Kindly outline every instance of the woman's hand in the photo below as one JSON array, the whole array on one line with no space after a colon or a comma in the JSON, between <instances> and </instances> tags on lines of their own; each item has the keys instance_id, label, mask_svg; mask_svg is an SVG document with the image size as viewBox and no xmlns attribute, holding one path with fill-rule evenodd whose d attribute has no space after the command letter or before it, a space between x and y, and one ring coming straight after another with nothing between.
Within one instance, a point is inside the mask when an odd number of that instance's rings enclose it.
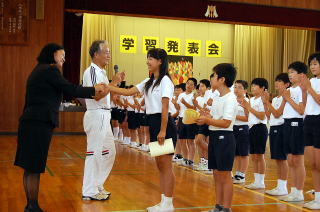
<instances>
[{"instance_id":1,"label":"woman's hand","mask_svg":"<svg viewBox=\"0 0 320 212\"><path fill-rule=\"evenodd\" d=\"M159 145L163 145L165 140L166 132L162 131L160 131L157 137L157 138Z\"/></svg>"}]
</instances>

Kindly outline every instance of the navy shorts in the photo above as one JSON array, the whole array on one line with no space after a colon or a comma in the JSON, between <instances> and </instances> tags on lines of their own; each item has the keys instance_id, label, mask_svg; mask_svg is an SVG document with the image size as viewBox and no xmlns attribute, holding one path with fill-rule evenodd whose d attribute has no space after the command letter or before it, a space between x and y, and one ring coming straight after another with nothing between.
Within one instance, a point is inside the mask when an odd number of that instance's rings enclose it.
<instances>
[{"instance_id":1,"label":"navy shorts","mask_svg":"<svg viewBox=\"0 0 320 212\"><path fill-rule=\"evenodd\" d=\"M134 130L140 127L139 123L139 119L137 114L133 111L128 111L128 129L133 130Z\"/></svg>"},{"instance_id":2,"label":"navy shorts","mask_svg":"<svg viewBox=\"0 0 320 212\"><path fill-rule=\"evenodd\" d=\"M249 130L250 151L250 154L263 154L265 153L267 138L268 140L268 130L265 124L255 124L257 125L253 125Z\"/></svg>"},{"instance_id":3,"label":"navy shorts","mask_svg":"<svg viewBox=\"0 0 320 212\"><path fill-rule=\"evenodd\" d=\"M210 131L209 135L208 154L208 168L220 171L232 171L235 154L236 144L233 132L231 131L224 131L220 130L222 131Z\"/></svg>"},{"instance_id":4,"label":"navy shorts","mask_svg":"<svg viewBox=\"0 0 320 212\"><path fill-rule=\"evenodd\" d=\"M140 126L149 126L148 123L148 116L144 113L138 113L139 120Z\"/></svg>"},{"instance_id":5,"label":"navy shorts","mask_svg":"<svg viewBox=\"0 0 320 212\"><path fill-rule=\"evenodd\" d=\"M119 110L116 108L112 108L111 113L111 120L118 120L119 114Z\"/></svg>"},{"instance_id":6,"label":"navy shorts","mask_svg":"<svg viewBox=\"0 0 320 212\"><path fill-rule=\"evenodd\" d=\"M121 124L123 123L126 117L127 111L123 109L120 109L119 112L118 122Z\"/></svg>"},{"instance_id":7,"label":"navy shorts","mask_svg":"<svg viewBox=\"0 0 320 212\"><path fill-rule=\"evenodd\" d=\"M285 149L285 145L284 141L283 132L284 125L281 125L277 126L271 126L270 129L269 135L270 147L271 159L280 160L287 160L287 155Z\"/></svg>"},{"instance_id":8,"label":"navy shorts","mask_svg":"<svg viewBox=\"0 0 320 212\"><path fill-rule=\"evenodd\" d=\"M303 126L304 136L305 146L312 146L316 148L320 148L320 115L307 115L304 120Z\"/></svg>"},{"instance_id":9,"label":"navy shorts","mask_svg":"<svg viewBox=\"0 0 320 212\"><path fill-rule=\"evenodd\" d=\"M284 126L283 135L285 147L285 151L287 154L298 155L304 155L304 143L303 124L303 119L301 118L294 118L292 119L285 119Z\"/></svg>"},{"instance_id":10,"label":"navy shorts","mask_svg":"<svg viewBox=\"0 0 320 212\"><path fill-rule=\"evenodd\" d=\"M154 142L157 141L157 137L160 131L161 123L161 113L156 113L158 114L148 114L149 128L150 138L150 142ZM175 147L177 139L177 131L176 126L172 117L169 114L168 121L166 130L166 134L165 139L172 138Z\"/></svg>"},{"instance_id":11,"label":"navy shorts","mask_svg":"<svg viewBox=\"0 0 320 212\"><path fill-rule=\"evenodd\" d=\"M206 125L199 125L198 128L198 134L201 134L205 136L205 137L209 136L209 126L205 124Z\"/></svg>"},{"instance_id":12,"label":"navy shorts","mask_svg":"<svg viewBox=\"0 0 320 212\"><path fill-rule=\"evenodd\" d=\"M197 132L197 128L198 129L196 124L189 124L187 125L182 123L182 118L179 118L178 129L179 139L195 139L195 136Z\"/></svg>"},{"instance_id":13,"label":"navy shorts","mask_svg":"<svg viewBox=\"0 0 320 212\"><path fill-rule=\"evenodd\" d=\"M249 129L248 125L234 125L233 127L233 131L236 142L236 148L235 155L238 156L248 156L249 154L249 146L250 148L249 139Z\"/></svg>"}]
</instances>

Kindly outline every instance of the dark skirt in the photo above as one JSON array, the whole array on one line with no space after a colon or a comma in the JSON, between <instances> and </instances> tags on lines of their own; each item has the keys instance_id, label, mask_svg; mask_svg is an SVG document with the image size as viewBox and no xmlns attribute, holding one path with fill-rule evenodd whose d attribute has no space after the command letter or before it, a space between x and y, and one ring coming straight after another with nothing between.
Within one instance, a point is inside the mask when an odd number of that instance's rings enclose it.
<instances>
[{"instance_id":1,"label":"dark skirt","mask_svg":"<svg viewBox=\"0 0 320 212\"><path fill-rule=\"evenodd\" d=\"M54 127L51 123L38 121L26 120L19 123L18 134L18 139L16 156L15 160L14 165L19 166L30 172L35 173L43 173L45 170L48 153Z\"/></svg>"}]
</instances>

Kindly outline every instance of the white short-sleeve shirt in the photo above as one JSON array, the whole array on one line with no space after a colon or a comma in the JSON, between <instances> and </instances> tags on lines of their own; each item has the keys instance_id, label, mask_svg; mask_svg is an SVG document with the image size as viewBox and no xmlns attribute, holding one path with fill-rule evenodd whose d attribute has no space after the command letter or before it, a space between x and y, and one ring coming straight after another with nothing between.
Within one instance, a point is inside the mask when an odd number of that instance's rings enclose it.
<instances>
[{"instance_id":1,"label":"white short-sleeve shirt","mask_svg":"<svg viewBox=\"0 0 320 212\"><path fill-rule=\"evenodd\" d=\"M85 71L83 75L83 86L86 87L91 87L96 85L97 84L102 83L109 84L109 81L105 70L100 68L96 64L92 63L91 64ZM109 109L111 108L110 97L110 92L108 95L98 101L97 101L93 99L85 99L86 103L87 110L91 110L104 108Z\"/></svg>"},{"instance_id":2,"label":"white short-sleeve shirt","mask_svg":"<svg viewBox=\"0 0 320 212\"><path fill-rule=\"evenodd\" d=\"M189 94L187 94L184 92L180 94L178 98L177 102L179 105L180 106L179 117L183 118L184 117L184 113L187 108L181 101L182 99L183 98L188 104L193 105L192 99L194 98L194 94L192 92Z\"/></svg>"},{"instance_id":3,"label":"white short-sleeve shirt","mask_svg":"<svg viewBox=\"0 0 320 212\"><path fill-rule=\"evenodd\" d=\"M261 97L255 98L257 97L251 97L250 100L250 106L255 110L259 112L265 112L264 106L262 101ZM264 120L261 120L254 115L253 113L249 112L248 120L250 129L253 125L254 125L262 123L263 124L267 124L267 119L265 116Z\"/></svg>"},{"instance_id":4,"label":"white short-sleeve shirt","mask_svg":"<svg viewBox=\"0 0 320 212\"><path fill-rule=\"evenodd\" d=\"M288 102L286 102L283 113L283 117L284 119L299 118L303 118L304 116L299 114ZM293 101L297 104L301 103L303 101L302 98L302 91L299 85L295 87L291 87L289 88L290 92L290 96Z\"/></svg>"},{"instance_id":5,"label":"white short-sleeve shirt","mask_svg":"<svg viewBox=\"0 0 320 212\"><path fill-rule=\"evenodd\" d=\"M229 131L233 131L233 126L236 118L238 102L237 103L236 97L233 92L230 92L225 95L221 97L217 97L213 103L211 108L210 113L213 119L217 120L221 120L223 119L232 121L229 127L227 128L222 128L210 125L209 126L209 130L215 131L220 130Z\"/></svg>"},{"instance_id":6,"label":"white short-sleeve shirt","mask_svg":"<svg viewBox=\"0 0 320 212\"><path fill-rule=\"evenodd\" d=\"M311 94L308 93L306 106L305 110L305 114L308 115L319 115L320 113L320 106L314 99L311 95ZM312 78L311 80L310 78L311 86L315 91L318 94L320 94L320 79L318 78Z\"/></svg>"},{"instance_id":7,"label":"white short-sleeve shirt","mask_svg":"<svg viewBox=\"0 0 320 212\"><path fill-rule=\"evenodd\" d=\"M134 97L132 96L128 96L127 99L128 103L131 103L129 104L134 105L135 104L134 101ZM135 109L128 105L127 110L128 111L135 111Z\"/></svg>"},{"instance_id":8,"label":"white short-sleeve shirt","mask_svg":"<svg viewBox=\"0 0 320 212\"><path fill-rule=\"evenodd\" d=\"M282 114L279 118L275 118L273 114L271 112L270 117L270 118L269 122L270 126L278 126L283 124L284 122L283 116ZM277 96L272 99L272 106L277 110L279 109L282 103L283 99L283 97L281 96Z\"/></svg>"},{"instance_id":9,"label":"white short-sleeve shirt","mask_svg":"<svg viewBox=\"0 0 320 212\"><path fill-rule=\"evenodd\" d=\"M238 103L237 110L237 116L245 116L245 111L243 107ZM248 125L248 120L247 122L241 121L236 119L234 125L240 126L241 125ZM244 98L248 103L249 99L248 98Z\"/></svg>"},{"instance_id":10,"label":"white short-sleeve shirt","mask_svg":"<svg viewBox=\"0 0 320 212\"><path fill-rule=\"evenodd\" d=\"M203 106L206 105L207 101L206 103L206 100L204 96L198 96L196 99L198 103L198 104L201 108L205 107ZM196 110L199 111L199 109Z\"/></svg>"},{"instance_id":11,"label":"white short-sleeve shirt","mask_svg":"<svg viewBox=\"0 0 320 212\"><path fill-rule=\"evenodd\" d=\"M153 88L153 86L156 81L156 78L153 82L152 86L149 89L147 94L145 91L145 83L150 79L148 78L144 80L136 86L139 91L144 93L146 110L146 114L151 114L162 113L162 98L165 97L169 98L169 102L172 99L174 90L174 86L171 80L168 76L164 76L161 81L159 85Z\"/></svg>"}]
</instances>

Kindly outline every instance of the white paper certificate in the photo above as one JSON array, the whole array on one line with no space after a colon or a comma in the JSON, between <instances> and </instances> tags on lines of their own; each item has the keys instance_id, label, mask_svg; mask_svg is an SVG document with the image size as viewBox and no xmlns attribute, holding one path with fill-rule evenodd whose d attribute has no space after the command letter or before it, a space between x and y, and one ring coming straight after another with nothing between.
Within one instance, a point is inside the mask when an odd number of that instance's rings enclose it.
<instances>
[{"instance_id":1,"label":"white paper certificate","mask_svg":"<svg viewBox=\"0 0 320 212\"><path fill-rule=\"evenodd\" d=\"M163 145L158 145L160 144L156 141L157 142L150 142L149 145L150 153L152 157L154 157L162 155L174 153L174 147L173 142L171 137L170 139L166 139Z\"/></svg>"}]
</instances>

